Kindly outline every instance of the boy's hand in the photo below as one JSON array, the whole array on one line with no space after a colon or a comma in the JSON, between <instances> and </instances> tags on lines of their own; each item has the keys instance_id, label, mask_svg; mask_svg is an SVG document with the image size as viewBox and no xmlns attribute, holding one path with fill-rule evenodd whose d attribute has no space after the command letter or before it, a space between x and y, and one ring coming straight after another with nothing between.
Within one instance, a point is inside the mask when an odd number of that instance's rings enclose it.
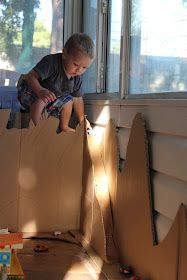
<instances>
[{"instance_id":1,"label":"boy's hand","mask_svg":"<svg viewBox=\"0 0 187 280\"><path fill-rule=\"evenodd\" d=\"M49 89L42 88L44 89L41 89L38 93L39 98L45 103L51 102L55 100L57 98L54 93L48 90Z\"/></svg>"}]
</instances>

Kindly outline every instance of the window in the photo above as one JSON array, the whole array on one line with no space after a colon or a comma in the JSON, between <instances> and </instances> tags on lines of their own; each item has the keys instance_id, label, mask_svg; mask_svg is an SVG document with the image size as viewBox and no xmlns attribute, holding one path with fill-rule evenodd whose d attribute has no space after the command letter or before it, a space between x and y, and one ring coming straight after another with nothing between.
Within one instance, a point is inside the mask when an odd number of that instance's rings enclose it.
<instances>
[{"instance_id":1,"label":"window","mask_svg":"<svg viewBox=\"0 0 187 280\"><path fill-rule=\"evenodd\" d=\"M96 44L97 54L95 63L85 76L85 84L86 92L108 93L119 92L119 88L122 96L137 97L143 94L146 98L150 93L150 97L179 97L186 97L187 87L187 80L186 76L187 68L187 0L131 0L127 1L117 0L83 0L83 31L91 35Z\"/></svg>"},{"instance_id":2,"label":"window","mask_svg":"<svg viewBox=\"0 0 187 280\"><path fill-rule=\"evenodd\" d=\"M164 98L170 97L168 93L174 94L174 97L187 97L187 80L186 76L187 68L187 0L131 0L127 1L119 0L36 0L29 1L22 0L0 1L0 85L15 85L20 74L29 71L44 55L61 51L63 44L63 29L65 41L73 33L81 31L90 35L95 43L96 47L96 58L94 62L84 75L84 92L89 93L117 93L121 92L121 96L136 97L148 96L159 97L160 92ZM65 17L65 24L64 24L63 12Z\"/></svg>"},{"instance_id":3,"label":"window","mask_svg":"<svg viewBox=\"0 0 187 280\"><path fill-rule=\"evenodd\" d=\"M93 64L84 75L84 88L85 92L90 93L103 93L107 92L108 93L119 92L120 74L120 56L121 36L122 0L83 0L83 32L87 33L91 36L94 41L96 45L96 58Z\"/></svg>"},{"instance_id":4,"label":"window","mask_svg":"<svg viewBox=\"0 0 187 280\"><path fill-rule=\"evenodd\" d=\"M110 1L109 17L108 24L108 30L107 55L107 64L106 73L107 71L106 80L106 92L112 93L113 92L119 92L120 74L120 61L121 39L121 33L122 15L121 17L122 9L122 1L120 0L116 0L114 1Z\"/></svg>"},{"instance_id":5,"label":"window","mask_svg":"<svg viewBox=\"0 0 187 280\"><path fill-rule=\"evenodd\" d=\"M34 0L30 1L24 0L16 0L12 1L1 1L0 8L0 85L11 86L15 86L20 75L20 73L25 73L29 71L44 55L61 51L62 47L63 29L63 0Z\"/></svg>"},{"instance_id":6,"label":"window","mask_svg":"<svg viewBox=\"0 0 187 280\"><path fill-rule=\"evenodd\" d=\"M174 92L182 92L187 91L187 79L186 75L187 69L187 1L185 0L132 0L131 5L130 43L130 59L129 92L131 94L163 93Z\"/></svg>"},{"instance_id":7,"label":"window","mask_svg":"<svg viewBox=\"0 0 187 280\"><path fill-rule=\"evenodd\" d=\"M97 26L98 26L97 21L98 15L97 17L98 9L98 1L96 0L85 0L83 3L83 31L91 36L92 40L93 40L96 47L96 58L88 70L86 72L85 71L83 85L84 83L84 92L89 93L95 93L100 90L97 90L97 70L98 72L97 65L98 51Z\"/></svg>"}]
</instances>

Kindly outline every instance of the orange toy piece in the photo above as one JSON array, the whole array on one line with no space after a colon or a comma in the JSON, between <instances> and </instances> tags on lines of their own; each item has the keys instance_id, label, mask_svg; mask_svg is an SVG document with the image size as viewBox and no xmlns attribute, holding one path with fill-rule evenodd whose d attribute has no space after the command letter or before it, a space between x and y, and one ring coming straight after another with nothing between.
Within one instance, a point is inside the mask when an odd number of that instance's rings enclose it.
<instances>
[{"instance_id":1,"label":"orange toy piece","mask_svg":"<svg viewBox=\"0 0 187 280\"><path fill-rule=\"evenodd\" d=\"M36 247L34 249L35 252L47 252L48 251L48 247L45 245L40 244L36 245Z\"/></svg>"}]
</instances>

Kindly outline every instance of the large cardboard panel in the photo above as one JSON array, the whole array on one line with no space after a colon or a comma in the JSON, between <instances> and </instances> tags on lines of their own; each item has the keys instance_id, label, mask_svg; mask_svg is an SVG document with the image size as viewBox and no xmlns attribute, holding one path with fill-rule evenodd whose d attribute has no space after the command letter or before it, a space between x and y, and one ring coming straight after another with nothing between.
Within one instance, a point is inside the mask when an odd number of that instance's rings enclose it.
<instances>
[{"instance_id":1,"label":"large cardboard panel","mask_svg":"<svg viewBox=\"0 0 187 280\"><path fill-rule=\"evenodd\" d=\"M171 279L169 280L185 279L186 275L186 271L183 264L186 260L186 219L184 216L184 206L179 210L172 226L168 234L160 244L156 243L152 213L153 213L152 198L149 176L149 170L148 147L145 132L145 127L140 114L137 114L134 120L128 145L125 166L122 172L118 174L117 190L115 211L114 215L115 221L115 236L117 240L119 253L121 262L132 266L136 273L145 279L160 280ZM179 271L181 271L180 278L178 278Z\"/></svg>"},{"instance_id":2,"label":"large cardboard panel","mask_svg":"<svg viewBox=\"0 0 187 280\"><path fill-rule=\"evenodd\" d=\"M23 131L23 135L21 143L20 180L20 207L19 211L20 215L19 222L19 226L20 230L28 232L29 231L34 232L38 231L65 230L74 228L78 228L79 220L82 168L82 127L78 128L75 133L66 133L56 134L57 122L53 117L40 122L36 127L32 127Z\"/></svg>"},{"instance_id":3,"label":"large cardboard panel","mask_svg":"<svg viewBox=\"0 0 187 280\"><path fill-rule=\"evenodd\" d=\"M56 134L58 122L54 117L40 122L36 127L32 125L27 129L14 129L8 130L4 128L0 136L0 146L1 154L0 163L1 185L1 193L0 204L1 210L0 221L1 227L7 227L11 230L17 230L29 232L47 231L77 229L79 228L81 194L82 188L82 170L83 148L83 137L84 125L79 126L74 133L64 133Z\"/></svg>"}]
</instances>

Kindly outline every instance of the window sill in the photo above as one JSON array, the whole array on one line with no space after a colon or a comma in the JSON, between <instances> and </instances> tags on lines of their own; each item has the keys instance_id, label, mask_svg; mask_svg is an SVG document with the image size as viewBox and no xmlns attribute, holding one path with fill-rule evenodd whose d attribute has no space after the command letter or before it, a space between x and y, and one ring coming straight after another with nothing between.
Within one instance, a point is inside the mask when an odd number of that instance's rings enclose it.
<instances>
[{"instance_id":1,"label":"window sill","mask_svg":"<svg viewBox=\"0 0 187 280\"><path fill-rule=\"evenodd\" d=\"M160 97L160 95L164 96L163 95L158 93L156 98L149 94L143 95L132 95L125 99L122 99L119 94L115 93L116 94L85 94L84 96L84 100L85 104L89 105L93 104L102 105L111 105L116 106L120 105L147 106L151 105L156 106L170 106L179 107L177 106L183 107L187 107L187 93L184 93L185 97L180 94L175 93L175 97L171 98L173 97L170 94L170 98L166 98Z\"/></svg>"}]
</instances>

